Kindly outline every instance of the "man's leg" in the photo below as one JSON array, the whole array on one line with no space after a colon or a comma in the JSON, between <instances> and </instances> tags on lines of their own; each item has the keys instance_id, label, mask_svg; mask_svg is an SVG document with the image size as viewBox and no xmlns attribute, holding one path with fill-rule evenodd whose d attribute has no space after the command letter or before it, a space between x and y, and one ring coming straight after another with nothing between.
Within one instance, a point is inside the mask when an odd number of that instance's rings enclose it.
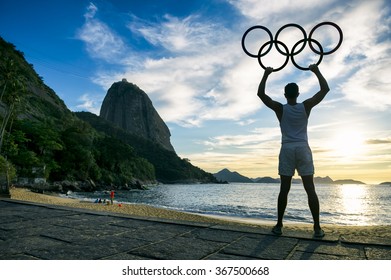
<instances>
[{"instance_id":1,"label":"man's leg","mask_svg":"<svg viewBox=\"0 0 391 280\"><path fill-rule=\"evenodd\" d=\"M282 227L283 225L283 218L286 207L287 206L288 194L290 190L291 184L292 176L288 176L280 175L281 181L280 190L278 198L278 216L277 227Z\"/></svg>"},{"instance_id":2,"label":"man's leg","mask_svg":"<svg viewBox=\"0 0 391 280\"><path fill-rule=\"evenodd\" d=\"M308 197L308 203L310 210L311 211L314 223L314 228L315 232L320 231L321 229L320 225L319 216L320 209L318 197L316 193L314 184L313 179L313 175L309 175L307 176L302 176L302 179L304 187Z\"/></svg>"}]
</instances>

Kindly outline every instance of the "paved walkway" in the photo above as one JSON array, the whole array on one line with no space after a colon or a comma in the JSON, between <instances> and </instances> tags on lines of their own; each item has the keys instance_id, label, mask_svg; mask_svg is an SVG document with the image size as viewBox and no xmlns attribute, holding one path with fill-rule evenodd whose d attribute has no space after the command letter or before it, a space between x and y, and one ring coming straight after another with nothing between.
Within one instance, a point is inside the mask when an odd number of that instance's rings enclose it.
<instances>
[{"instance_id":1,"label":"paved walkway","mask_svg":"<svg viewBox=\"0 0 391 280\"><path fill-rule=\"evenodd\" d=\"M282 236L278 237L260 229L252 227L237 226L233 227L213 224L182 222L168 220L132 217L110 213L95 212L86 210L23 202L8 199L0 200L0 259L6 260L19 259L27 260L44 259L55 260L100 259L137 260L149 259L182 260L189 259L196 260L200 259L221 260L273 259L319 259L338 260L352 259L356 260L367 259L391 259L391 240L374 240L362 238L358 240L344 238L340 236L327 235L324 239L320 240L295 232L287 232Z\"/></svg>"}]
</instances>

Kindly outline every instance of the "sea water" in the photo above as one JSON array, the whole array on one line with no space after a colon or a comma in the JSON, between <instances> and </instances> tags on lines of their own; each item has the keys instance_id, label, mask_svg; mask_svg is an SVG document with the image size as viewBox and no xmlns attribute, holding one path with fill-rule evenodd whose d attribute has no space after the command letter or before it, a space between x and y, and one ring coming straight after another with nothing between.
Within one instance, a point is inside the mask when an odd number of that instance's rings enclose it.
<instances>
[{"instance_id":1,"label":"sea water","mask_svg":"<svg viewBox=\"0 0 391 280\"><path fill-rule=\"evenodd\" d=\"M226 217L258 219L272 221L276 221L277 205L277 199L279 191L279 184L235 183L228 184L208 184L168 185L164 184L151 187L147 190L117 191L115 198L116 202L144 204L163 208L200 214L215 215ZM326 224L351 225L391 225L391 187L384 185L317 185L316 190L319 198L321 223ZM288 222L297 222L312 223L312 217L308 206L307 197L302 185L293 184L289 195L284 220ZM92 193L73 193L68 196L93 201L98 198L110 198L106 192L96 192Z\"/></svg>"}]
</instances>

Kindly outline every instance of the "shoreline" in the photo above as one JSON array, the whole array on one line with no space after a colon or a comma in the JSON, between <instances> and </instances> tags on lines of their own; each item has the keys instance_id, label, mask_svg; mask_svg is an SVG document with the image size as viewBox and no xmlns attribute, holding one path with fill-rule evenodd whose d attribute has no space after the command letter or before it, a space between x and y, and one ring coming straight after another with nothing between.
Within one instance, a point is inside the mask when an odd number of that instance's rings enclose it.
<instances>
[{"instance_id":1,"label":"shoreline","mask_svg":"<svg viewBox=\"0 0 391 280\"><path fill-rule=\"evenodd\" d=\"M21 188L12 188L10 191L11 195L11 199L46 204L71 207L96 211L109 212L132 216L154 218L160 218L172 220L206 223L213 223L225 225L249 226L257 228L261 228L267 230L271 230L275 222L267 220L249 218L229 217L214 215L208 215L192 213L155 207L143 204L135 204L115 203L111 205L100 204L73 198L68 198L62 197L57 194L43 194L35 193L27 189ZM379 226L365 226L337 225L323 224L322 227L326 234L334 234L387 239L391 240L391 225ZM312 224L307 223L289 222L284 222L284 228L291 231L303 232L308 233L312 233Z\"/></svg>"}]
</instances>

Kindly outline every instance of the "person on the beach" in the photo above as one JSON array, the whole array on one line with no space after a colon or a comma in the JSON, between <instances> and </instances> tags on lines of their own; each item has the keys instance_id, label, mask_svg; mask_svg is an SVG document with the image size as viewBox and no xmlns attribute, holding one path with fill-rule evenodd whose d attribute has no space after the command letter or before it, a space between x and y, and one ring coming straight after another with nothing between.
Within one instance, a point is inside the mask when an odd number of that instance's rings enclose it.
<instances>
[{"instance_id":1,"label":"person on the beach","mask_svg":"<svg viewBox=\"0 0 391 280\"><path fill-rule=\"evenodd\" d=\"M110 199L111 205L113 205L114 195L114 190L111 190L110 195Z\"/></svg>"},{"instance_id":2,"label":"person on the beach","mask_svg":"<svg viewBox=\"0 0 391 280\"><path fill-rule=\"evenodd\" d=\"M319 213L319 201L315 189L313 178L314 172L314 168L311 150L308 143L307 130L308 118L313 107L320 103L329 91L329 87L326 80L321 73L317 65L313 64L308 67L316 75L321 89L312 97L306 100L302 103L297 103L297 98L299 95L299 89L298 85L294 83L290 83L285 86L285 96L288 103L284 105L270 98L265 92L265 88L268 77L274 70L270 67L266 68L258 89L258 95L265 105L274 111L279 121L282 137L282 143L279 158L279 172L281 183L278 199L278 219L277 224L273 227L272 232L277 235L282 235L283 218L287 203L288 194L290 190L292 178L296 169L302 179L305 190L307 194L309 207L313 218L314 226L314 237L324 237L324 231L320 228Z\"/></svg>"}]
</instances>

